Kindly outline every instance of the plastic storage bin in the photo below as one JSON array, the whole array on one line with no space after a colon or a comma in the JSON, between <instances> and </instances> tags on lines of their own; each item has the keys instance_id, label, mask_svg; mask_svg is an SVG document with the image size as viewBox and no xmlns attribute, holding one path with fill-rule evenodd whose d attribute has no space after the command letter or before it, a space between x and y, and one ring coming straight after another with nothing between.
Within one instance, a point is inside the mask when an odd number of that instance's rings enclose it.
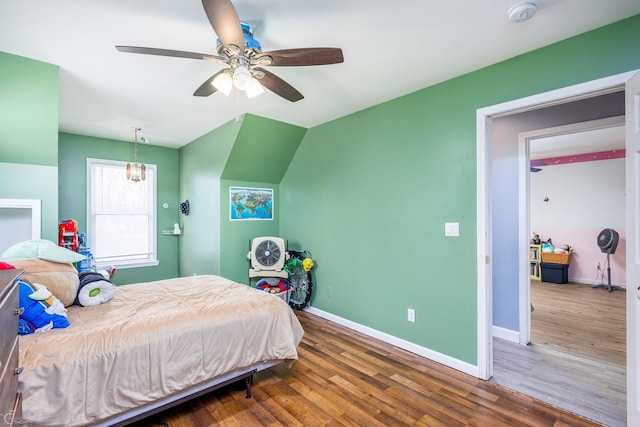
<instances>
[{"instance_id":1,"label":"plastic storage bin","mask_svg":"<svg viewBox=\"0 0 640 427\"><path fill-rule=\"evenodd\" d=\"M547 282L559 284L564 284L568 283L568 264L549 263L545 262L541 262L541 279L543 282Z\"/></svg>"}]
</instances>

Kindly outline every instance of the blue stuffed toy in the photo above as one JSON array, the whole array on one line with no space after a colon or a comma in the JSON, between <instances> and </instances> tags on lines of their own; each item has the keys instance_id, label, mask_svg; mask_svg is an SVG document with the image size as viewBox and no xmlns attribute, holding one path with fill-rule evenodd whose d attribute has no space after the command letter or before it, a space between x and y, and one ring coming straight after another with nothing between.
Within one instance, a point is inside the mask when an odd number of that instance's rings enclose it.
<instances>
[{"instance_id":1,"label":"blue stuffed toy","mask_svg":"<svg viewBox=\"0 0 640 427\"><path fill-rule=\"evenodd\" d=\"M23 279L17 279L20 289L19 301L20 307L24 310L20 316L19 327L19 333L22 335L39 332L43 332L53 328L67 328L70 324L67 318L66 308L45 286L38 284L33 284L27 280Z\"/></svg>"}]
</instances>

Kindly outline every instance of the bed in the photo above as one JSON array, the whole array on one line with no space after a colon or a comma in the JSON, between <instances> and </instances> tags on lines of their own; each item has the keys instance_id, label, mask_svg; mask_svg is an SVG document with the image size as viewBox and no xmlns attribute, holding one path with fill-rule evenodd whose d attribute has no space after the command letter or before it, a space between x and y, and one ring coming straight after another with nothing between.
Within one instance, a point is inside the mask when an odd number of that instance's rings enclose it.
<instances>
[{"instance_id":1,"label":"bed","mask_svg":"<svg viewBox=\"0 0 640 427\"><path fill-rule=\"evenodd\" d=\"M291 308L282 300L269 294L218 276L205 275L172 279L117 287L115 295L110 302L93 307L69 306L68 311L69 327L20 337L20 362L19 389L23 397L22 411L24 422L40 426L123 425L228 383L246 378L248 386L252 374L280 363L297 360L297 347L303 337L303 330Z\"/></svg>"}]
</instances>

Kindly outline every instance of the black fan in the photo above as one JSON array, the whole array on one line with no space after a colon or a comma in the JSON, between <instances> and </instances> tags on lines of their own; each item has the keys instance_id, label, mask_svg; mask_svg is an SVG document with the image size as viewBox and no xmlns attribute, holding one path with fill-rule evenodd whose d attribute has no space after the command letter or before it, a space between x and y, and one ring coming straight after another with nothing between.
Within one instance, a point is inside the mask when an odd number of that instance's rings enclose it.
<instances>
[{"instance_id":1,"label":"black fan","mask_svg":"<svg viewBox=\"0 0 640 427\"><path fill-rule=\"evenodd\" d=\"M619 238L619 234L615 230L608 228L602 230L599 234L597 238L597 243L602 252L609 254L614 254L616 250L618 244Z\"/></svg>"},{"instance_id":2,"label":"black fan","mask_svg":"<svg viewBox=\"0 0 640 427\"><path fill-rule=\"evenodd\" d=\"M530 164L530 172L532 172L536 173L541 171L542 169L539 167L542 166L547 166L547 163L543 161L531 161Z\"/></svg>"},{"instance_id":3,"label":"black fan","mask_svg":"<svg viewBox=\"0 0 640 427\"><path fill-rule=\"evenodd\" d=\"M608 285L601 284L593 287L606 287L611 293L614 289L621 290L625 290L619 286L611 286L611 279L610 255L615 253L618 244L619 238L619 234L615 230L608 228L601 231L597 237L597 243L601 251L602 252L607 254L607 263Z\"/></svg>"}]
</instances>

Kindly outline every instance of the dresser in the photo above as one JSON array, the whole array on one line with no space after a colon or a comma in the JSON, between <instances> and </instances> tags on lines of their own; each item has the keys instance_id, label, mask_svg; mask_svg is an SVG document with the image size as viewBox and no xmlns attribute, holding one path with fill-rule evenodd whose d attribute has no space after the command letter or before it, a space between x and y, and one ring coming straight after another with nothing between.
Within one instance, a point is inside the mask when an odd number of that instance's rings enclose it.
<instances>
[{"instance_id":1,"label":"dresser","mask_svg":"<svg viewBox=\"0 0 640 427\"><path fill-rule=\"evenodd\" d=\"M17 392L19 368L18 339L19 301L19 289L15 280L22 270L0 270L0 370L1 374L0 381L0 425L5 426L18 425L21 417L21 395Z\"/></svg>"}]
</instances>

